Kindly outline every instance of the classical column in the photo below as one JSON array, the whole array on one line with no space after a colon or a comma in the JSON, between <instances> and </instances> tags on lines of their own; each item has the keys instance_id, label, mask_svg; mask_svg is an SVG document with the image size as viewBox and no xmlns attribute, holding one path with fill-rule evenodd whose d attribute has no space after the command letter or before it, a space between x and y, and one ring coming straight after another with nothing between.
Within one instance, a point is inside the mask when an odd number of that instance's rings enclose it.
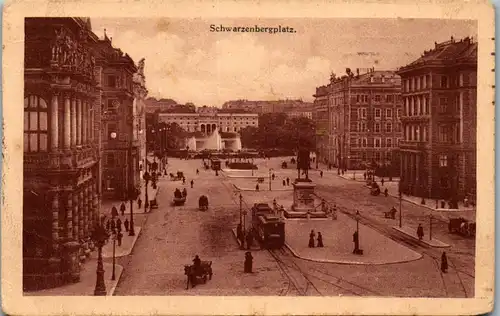
<instances>
[{"instance_id":1,"label":"classical column","mask_svg":"<svg viewBox=\"0 0 500 316\"><path fill-rule=\"evenodd\" d=\"M79 220L79 234L80 238L84 238L85 237L84 222L84 211L83 207L84 203L83 204L84 198L83 188L80 188L78 195L79 196L78 200Z\"/></svg>"},{"instance_id":2,"label":"classical column","mask_svg":"<svg viewBox=\"0 0 500 316\"><path fill-rule=\"evenodd\" d=\"M77 136L76 134L77 141L77 145L81 145L82 143L82 104L81 99L77 99L77 125L76 123L77 131Z\"/></svg>"},{"instance_id":3,"label":"classical column","mask_svg":"<svg viewBox=\"0 0 500 316\"><path fill-rule=\"evenodd\" d=\"M82 144L86 145L88 140L87 138L88 126L88 115L89 117L88 110L88 104L86 100L83 101L83 105L82 130Z\"/></svg>"},{"instance_id":4,"label":"classical column","mask_svg":"<svg viewBox=\"0 0 500 316\"><path fill-rule=\"evenodd\" d=\"M79 222L78 224L79 218L79 212L78 199L79 195L76 191L73 195L73 218L72 222L73 228L73 239L78 242L79 242L80 238L79 231Z\"/></svg>"},{"instance_id":5,"label":"classical column","mask_svg":"<svg viewBox=\"0 0 500 316\"><path fill-rule=\"evenodd\" d=\"M58 98L59 96L57 92L54 92L52 96L50 114L51 118L50 119L51 124L50 129L50 139L51 149L52 151L56 151L58 149L59 145L59 140L58 135L59 137L58 110Z\"/></svg>"},{"instance_id":6,"label":"classical column","mask_svg":"<svg viewBox=\"0 0 500 316\"><path fill-rule=\"evenodd\" d=\"M71 240L73 236L73 218L72 220L73 212L73 201L72 192L69 192L67 197L66 204L66 236L65 236L68 240L68 242L70 238Z\"/></svg>"},{"instance_id":7,"label":"classical column","mask_svg":"<svg viewBox=\"0 0 500 316\"><path fill-rule=\"evenodd\" d=\"M54 196L53 196L51 205L52 211L52 249L56 254L59 248L59 194L58 192L54 192Z\"/></svg>"},{"instance_id":8,"label":"classical column","mask_svg":"<svg viewBox=\"0 0 500 316\"><path fill-rule=\"evenodd\" d=\"M84 184L82 189L83 193L83 208L82 213L83 219L84 235L85 237L88 236L89 232L88 227L88 195L87 184Z\"/></svg>"},{"instance_id":9,"label":"classical column","mask_svg":"<svg viewBox=\"0 0 500 316\"><path fill-rule=\"evenodd\" d=\"M72 147L76 146L76 130L77 126L76 109L76 98L73 98L71 104L71 145Z\"/></svg>"},{"instance_id":10,"label":"classical column","mask_svg":"<svg viewBox=\"0 0 500 316\"><path fill-rule=\"evenodd\" d=\"M69 94L65 94L64 97L64 149L68 149L70 148L71 136L71 118L70 113L71 107L70 102L70 98Z\"/></svg>"}]
</instances>

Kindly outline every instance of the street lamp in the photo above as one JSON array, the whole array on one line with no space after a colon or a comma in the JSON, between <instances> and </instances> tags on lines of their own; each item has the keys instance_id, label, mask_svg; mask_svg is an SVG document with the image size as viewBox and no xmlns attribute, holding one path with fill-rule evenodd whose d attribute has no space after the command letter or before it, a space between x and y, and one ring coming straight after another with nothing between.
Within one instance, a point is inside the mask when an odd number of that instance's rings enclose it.
<instances>
[{"instance_id":1,"label":"street lamp","mask_svg":"<svg viewBox=\"0 0 500 316\"><path fill-rule=\"evenodd\" d=\"M240 225L242 225L242 197L241 193L239 194L240 210L239 208L240 212Z\"/></svg>"},{"instance_id":2,"label":"street lamp","mask_svg":"<svg viewBox=\"0 0 500 316\"><path fill-rule=\"evenodd\" d=\"M360 214L358 209L356 212L356 230L358 234L358 239L359 237L359 224Z\"/></svg>"},{"instance_id":3,"label":"street lamp","mask_svg":"<svg viewBox=\"0 0 500 316\"><path fill-rule=\"evenodd\" d=\"M148 207L149 207L148 192L148 184L150 179L150 175L147 171L143 174L143 178L145 181L145 207L144 211L145 213Z\"/></svg>"},{"instance_id":4,"label":"street lamp","mask_svg":"<svg viewBox=\"0 0 500 316\"><path fill-rule=\"evenodd\" d=\"M271 185L272 180L271 179L271 172L275 170L272 168L270 168L269 171L269 188L270 192L272 190Z\"/></svg>"},{"instance_id":5,"label":"street lamp","mask_svg":"<svg viewBox=\"0 0 500 316\"><path fill-rule=\"evenodd\" d=\"M95 296L106 296L107 292L106 293L106 288L104 280L104 272L102 254L102 248L105 242L109 236L105 229L103 225L96 223L92 232L91 237L98 249L98 255L96 275L97 275L95 288L94 293Z\"/></svg>"},{"instance_id":6,"label":"street lamp","mask_svg":"<svg viewBox=\"0 0 500 316\"><path fill-rule=\"evenodd\" d=\"M116 240L116 234L114 231L112 236L113 244L113 256L112 273L111 280L115 281L114 280L116 279L115 274L115 258Z\"/></svg>"}]
</instances>

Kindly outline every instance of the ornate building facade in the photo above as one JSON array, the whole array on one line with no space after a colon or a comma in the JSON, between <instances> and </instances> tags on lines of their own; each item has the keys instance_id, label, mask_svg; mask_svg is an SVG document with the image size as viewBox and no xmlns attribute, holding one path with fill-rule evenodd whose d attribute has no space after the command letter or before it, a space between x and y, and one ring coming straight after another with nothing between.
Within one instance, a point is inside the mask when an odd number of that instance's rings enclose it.
<instances>
[{"instance_id":1,"label":"ornate building facade","mask_svg":"<svg viewBox=\"0 0 500 316\"><path fill-rule=\"evenodd\" d=\"M477 61L477 51L478 45L468 38L457 41L453 37L448 42L436 43L434 48L424 52L421 57L398 71L403 83L404 112L402 118L404 138L400 145L401 153L401 189L403 193L425 197L449 199L462 198L468 193L475 194L476 186L476 167Z\"/></svg>"},{"instance_id":2,"label":"ornate building facade","mask_svg":"<svg viewBox=\"0 0 500 316\"><path fill-rule=\"evenodd\" d=\"M135 133L139 143L139 163L140 167L145 166L147 154L146 137L146 105L145 101L148 91L146 88L144 71L145 63L145 59L141 59L138 63L137 72L133 75L135 103L134 105L135 111L135 124L136 128Z\"/></svg>"},{"instance_id":3,"label":"ornate building facade","mask_svg":"<svg viewBox=\"0 0 500 316\"><path fill-rule=\"evenodd\" d=\"M110 39L105 34L103 39L98 41L98 46L102 52L102 57L97 62L102 68L101 76L102 96L102 120L103 126L101 130L103 151L103 196L107 199L120 199L125 200L129 198L130 189L137 189L139 185L139 153L140 149L135 94L133 76L138 70L133 60L119 49L113 47Z\"/></svg>"},{"instance_id":4,"label":"ornate building facade","mask_svg":"<svg viewBox=\"0 0 500 316\"><path fill-rule=\"evenodd\" d=\"M24 121L23 258L23 288L27 290L52 287L79 280L79 260L94 223L99 220L100 191L99 140L100 119L99 92L96 79L99 75L96 63L99 53L95 48L98 39L92 32L89 18L25 18Z\"/></svg>"}]
</instances>

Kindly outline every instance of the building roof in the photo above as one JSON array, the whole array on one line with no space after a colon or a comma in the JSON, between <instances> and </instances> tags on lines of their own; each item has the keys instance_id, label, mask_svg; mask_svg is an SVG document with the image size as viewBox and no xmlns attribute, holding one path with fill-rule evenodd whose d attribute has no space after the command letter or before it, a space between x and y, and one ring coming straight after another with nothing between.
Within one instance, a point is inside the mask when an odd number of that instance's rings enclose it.
<instances>
[{"instance_id":1,"label":"building roof","mask_svg":"<svg viewBox=\"0 0 500 316\"><path fill-rule=\"evenodd\" d=\"M421 66L431 64L452 64L459 61L472 62L477 62L477 49L478 47L477 42L473 42L472 38L467 37L457 42L452 36L450 41L439 43L435 43L434 49L424 51L420 58L399 69L402 71Z\"/></svg>"}]
</instances>

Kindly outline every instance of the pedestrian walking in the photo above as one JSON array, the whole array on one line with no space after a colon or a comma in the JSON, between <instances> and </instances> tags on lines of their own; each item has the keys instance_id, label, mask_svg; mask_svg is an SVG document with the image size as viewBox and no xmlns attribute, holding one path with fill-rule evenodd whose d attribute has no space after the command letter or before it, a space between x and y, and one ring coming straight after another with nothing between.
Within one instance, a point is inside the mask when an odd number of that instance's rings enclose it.
<instances>
[{"instance_id":1,"label":"pedestrian walking","mask_svg":"<svg viewBox=\"0 0 500 316\"><path fill-rule=\"evenodd\" d=\"M116 222L116 227L118 232L121 232L122 228L121 229L122 222L120 218L118 218Z\"/></svg>"},{"instance_id":2,"label":"pedestrian walking","mask_svg":"<svg viewBox=\"0 0 500 316\"><path fill-rule=\"evenodd\" d=\"M110 226L112 232L115 232L116 224L114 220L112 219L110 224L111 228Z\"/></svg>"},{"instance_id":3,"label":"pedestrian walking","mask_svg":"<svg viewBox=\"0 0 500 316\"><path fill-rule=\"evenodd\" d=\"M142 201L140 197L139 197L137 201L138 205L139 210L140 209L142 205Z\"/></svg>"},{"instance_id":4,"label":"pedestrian walking","mask_svg":"<svg viewBox=\"0 0 500 316\"><path fill-rule=\"evenodd\" d=\"M259 191L259 186L257 183L255 189L257 191Z\"/></svg>"},{"instance_id":5,"label":"pedestrian walking","mask_svg":"<svg viewBox=\"0 0 500 316\"><path fill-rule=\"evenodd\" d=\"M322 179L323 175L323 171L320 171L320 176Z\"/></svg>"},{"instance_id":6,"label":"pedestrian walking","mask_svg":"<svg viewBox=\"0 0 500 316\"><path fill-rule=\"evenodd\" d=\"M120 206L120 211L122 216L124 215L126 207L124 203L122 202Z\"/></svg>"},{"instance_id":7,"label":"pedestrian walking","mask_svg":"<svg viewBox=\"0 0 500 316\"><path fill-rule=\"evenodd\" d=\"M275 174L273 172L272 176L272 180L275 180Z\"/></svg>"},{"instance_id":8,"label":"pedestrian walking","mask_svg":"<svg viewBox=\"0 0 500 316\"><path fill-rule=\"evenodd\" d=\"M382 176L381 181L381 185L384 186L384 179Z\"/></svg>"},{"instance_id":9,"label":"pedestrian walking","mask_svg":"<svg viewBox=\"0 0 500 316\"><path fill-rule=\"evenodd\" d=\"M441 270L443 273L447 273L448 265L447 259L446 252L443 252L441 258Z\"/></svg>"},{"instance_id":10,"label":"pedestrian walking","mask_svg":"<svg viewBox=\"0 0 500 316\"><path fill-rule=\"evenodd\" d=\"M388 197L388 190L389 189L385 188L384 193L385 197Z\"/></svg>"},{"instance_id":11,"label":"pedestrian walking","mask_svg":"<svg viewBox=\"0 0 500 316\"><path fill-rule=\"evenodd\" d=\"M112 219L117 216L118 216L118 211L116 207L114 206L113 206L111 211L112 215Z\"/></svg>"},{"instance_id":12,"label":"pedestrian walking","mask_svg":"<svg viewBox=\"0 0 500 316\"><path fill-rule=\"evenodd\" d=\"M286 186L286 182L284 178L282 182L283 186Z\"/></svg>"},{"instance_id":13,"label":"pedestrian walking","mask_svg":"<svg viewBox=\"0 0 500 316\"><path fill-rule=\"evenodd\" d=\"M128 232L129 230L129 223L128 219L125 219L124 223L125 231Z\"/></svg>"},{"instance_id":14,"label":"pedestrian walking","mask_svg":"<svg viewBox=\"0 0 500 316\"><path fill-rule=\"evenodd\" d=\"M290 180L287 176L286 181L288 187L290 184Z\"/></svg>"},{"instance_id":15,"label":"pedestrian walking","mask_svg":"<svg viewBox=\"0 0 500 316\"><path fill-rule=\"evenodd\" d=\"M423 235L424 237L424 232L423 228L421 224L419 224L417 230L417 235L420 241L421 239L422 241Z\"/></svg>"},{"instance_id":16,"label":"pedestrian walking","mask_svg":"<svg viewBox=\"0 0 500 316\"><path fill-rule=\"evenodd\" d=\"M253 256L252 256L250 251L247 251L245 254L244 269L244 273L252 273L253 261Z\"/></svg>"},{"instance_id":17,"label":"pedestrian walking","mask_svg":"<svg viewBox=\"0 0 500 316\"><path fill-rule=\"evenodd\" d=\"M199 170L197 168L196 170L196 174L198 175L199 174Z\"/></svg>"},{"instance_id":18,"label":"pedestrian walking","mask_svg":"<svg viewBox=\"0 0 500 316\"><path fill-rule=\"evenodd\" d=\"M322 236L321 232L318 232L317 243L317 247L324 247L323 242Z\"/></svg>"},{"instance_id":19,"label":"pedestrian walking","mask_svg":"<svg viewBox=\"0 0 500 316\"><path fill-rule=\"evenodd\" d=\"M364 179L365 180L366 180L367 174L365 173L367 172L363 173Z\"/></svg>"},{"instance_id":20,"label":"pedestrian walking","mask_svg":"<svg viewBox=\"0 0 500 316\"><path fill-rule=\"evenodd\" d=\"M183 182L184 185L186 180L184 176L182 180Z\"/></svg>"},{"instance_id":21,"label":"pedestrian walking","mask_svg":"<svg viewBox=\"0 0 500 316\"><path fill-rule=\"evenodd\" d=\"M309 243L308 245L310 248L314 248L315 246L314 238L315 236L314 230L311 230L309 238Z\"/></svg>"},{"instance_id":22,"label":"pedestrian walking","mask_svg":"<svg viewBox=\"0 0 500 316\"><path fill-rule=\"evenodd\" d=\"M192 188L193 188L194 182L192 179L190 183L191 187Z\"/></svg>"},{"instance_id":23,"label":"pedestrian walking","mask_svg":"<svg viewBox=\"0 0 500 316\"><path fill-rule=\"evenodd\" d=\"M120 232L118 232L117 236L118 246L121 246L122 242L123 234Z\"/></svg>"}]
</instances>

